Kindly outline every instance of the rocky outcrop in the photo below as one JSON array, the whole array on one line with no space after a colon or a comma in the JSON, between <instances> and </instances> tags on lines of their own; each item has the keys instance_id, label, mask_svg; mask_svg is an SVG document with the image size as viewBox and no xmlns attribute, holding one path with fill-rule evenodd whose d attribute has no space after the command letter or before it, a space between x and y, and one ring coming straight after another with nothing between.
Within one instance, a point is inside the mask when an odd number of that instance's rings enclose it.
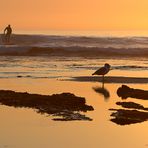
<instances>
[{"instance_id":1,"label":"rocky outcrop","mask_svg":"<svg viewBox=\"0 0 148 148\"><path fill-rule=\"evenodd\" d=\"M54 120L66 121L75 120L93 120L80 113L81 112L85 112L94 110L92 106L90 106L86 105L85 98L81 97L78 97L73 94L70 93L54 94L50 96L48 95L30 94L26 92L24 93L20 92L16 92L8 90L0 90L0 103L3 105L11 106L16 107L22 107L31 108L35 109L38 113L44 113L58 117L59 118L54 118Z\"/></svg>"},{"instance_id":2,"label":"rocky outcrop","mask_svg":"<svg viewBox=\"0 0 148 148\"><path fill-rule=\"evenodd\" d=\"M148 91L139 89L135 89L131 88L126 85L122 85L119 89L118 87L117 94L117 95L123 99L127 99L128 97L135 98L139 99L148 100Z\"/></svg>"},{"instance_id":3,"label":"rocky outcrop","mask_svg":"<svg viewBox=\"0 0 148 148\"><path fill-rule=\"evenodd\" d=\"M116 112L114 112L110 115L114 118L111 119L111 121L119 125L127 125L131 124L140 123L148 120L148 112L143 112L136 110L132 110L116 109L109 109Z\"/></svg>"}]
</instances>

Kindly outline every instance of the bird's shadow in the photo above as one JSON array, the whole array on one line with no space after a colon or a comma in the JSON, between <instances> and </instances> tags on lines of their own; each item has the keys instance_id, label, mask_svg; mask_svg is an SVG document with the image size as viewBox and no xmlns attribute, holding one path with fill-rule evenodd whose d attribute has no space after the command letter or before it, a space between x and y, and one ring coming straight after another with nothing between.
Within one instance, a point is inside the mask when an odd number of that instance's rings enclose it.
<instances>
[{"instance_id":1,"label":"bird's shadow","mask_svg":"<svg viewBox=\"0 0 148 148\"><path fill-rule=\"evenodd\" d=\"M93 90L97 93L103 95L105 101L108 101L110 97L110 93L104 86L104 82L103 80L101 88L100 86L98 86L92 87Z\"/></svg>"}]
</instances>

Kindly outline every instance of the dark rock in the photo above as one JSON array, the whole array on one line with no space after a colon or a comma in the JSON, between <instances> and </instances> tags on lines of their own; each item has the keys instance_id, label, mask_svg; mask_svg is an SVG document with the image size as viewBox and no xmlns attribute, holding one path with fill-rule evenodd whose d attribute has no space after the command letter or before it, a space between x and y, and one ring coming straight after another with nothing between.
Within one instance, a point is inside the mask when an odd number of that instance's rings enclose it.
<instances>
[{"instance_id":1,"label":"dark rock","mask_svg":"<svg viewBox=\"0 0 148 148\"><path fill-rule=\"evenodd\" d=\"M116 104L121 106L125 108L139 109L142 110L148 111L148 108L146 108L140 104L132 102L116 102Z\"/></svg>"},{"instance_id":2,"label":"dark rock","mask_svg":"<svg viewBox=\"0 0 148 148\"><path fill-rule=\"evenodd\" d=\"M86 105L85 98L81 97L78 97L73 94L69 93L55 94L50 96L48 95L30 94L26 92L24 93L20 92L16 92L8 90L0 90L0 103L3 105L11 106L16 107L23 107L36 109L37 112L42 114L45 113L51 115L61 116L63 119L64 120L68 121L69 120L91 120L90 118L82 116L80 113L76 113L79 114L78 118L76 118L75 112L83 111L84 112L90 111L94 110L92 106L90 106Z\"/></svg>"},{"instance_id":3,"label":"dark rock","mask_svg":"<svg viewBox=\"0 0 148 148\"><path fill-rule=\"evenodd\" d=\"M122 85L119 89L118 87L117 94L117 95L123 99L127 99L128 97L135 98L139 99L148 100L148 91L138 89L134 89L129 87L125 85Z\"/></svg>"},{"instance_id":4,"label":"dark rock","mask_svg":"<svg viewBox=\"0 0 148 148\"><path fill-rule=\"evenodd\" d=\"M125 125L139 123L143 122L148 120L148 113L148 108L146 108L140 104L132 102L117 102L116 104L121 106L125 108L133 109L137 109L136 110L132 110L118 109L111 109L109 110L114 111L111 115L111 116L115 117L111 119L111 121L117 124L121 125ZM134 89L129 87L125 85L122 85L117 91L118 96L122 98L123 99L127 99L128 97L140 99L144 100L148 100L148 91L138 89ZM143 112L138 110L143 110L146 112Z\"/></svg>"},{"instance_id":5,"label":"dark rock","mask_svg":"<svg viewBox=\"0 0 148 148\"><path fill-rule=\"evenodd\" d=\"M119 125L127 125L131 124L140 123L148 120L148 112L143 112L135 110L131 110L117 109L111 109L109 110L116 111L112 113L111 116L115 117L111 119L111 121Z\"/></svg>"},{"instance_id":6,"label":"dark rock","mask_svg":"<svg viewBox=\"0 0 148 148\"><path fill-rule=\"evenodd\" d=\"M16 77L21 78L24 76L19 75Z\"/></svg>"}]
</instances>

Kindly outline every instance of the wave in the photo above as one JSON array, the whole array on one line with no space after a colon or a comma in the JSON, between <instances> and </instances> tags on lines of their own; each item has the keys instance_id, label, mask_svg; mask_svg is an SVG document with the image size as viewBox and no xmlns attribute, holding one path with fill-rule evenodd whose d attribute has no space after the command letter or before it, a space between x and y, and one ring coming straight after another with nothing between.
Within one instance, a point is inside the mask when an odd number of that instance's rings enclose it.
<instances>
[{"instance_id":1,"label":"wave","mask_svg":"<svg viewBox=\"0 0 148 148\"><path fill-rule=\"evenodd\" d=\"M118 56L123 57L148 57L148 49L146 48L140 48L142 49L137 48L133 48L127 49L123 48L119 49L113 48L100 48L94 47L90 48L86 47L80 47L76 46L70 47L11 47L5 46L7 47L1 47L0 50L0 55L6 55L23 56L74 56L91 57L114 57Z\"/></svg>"},{"instance_id":2,"label":"wave","mask_svg":"<svg viewBox=\"0 0 148 148\"><path fill-rule=\"evenodd\" d=\"M44 35L21 35L13 34L11 38L11 41L13 45L31 46L48 47L61 47L59 46L66 47L74 46L85 47L95 47L106 48L110 47L115 48L148 48L148 37L96 37L78 36L62 36ZM1 33L1 37L3 38L3 36ZM2 46L2 40L0 43Z\"/></svg>"},{"instance_id":3,"label":"wave","mask_svg":"<svg viewBox=\"0 0 148 148\"><path fill-rule=\"evenodd\" d=\"M148 55L148 38L146 37L129 37L131 38L125 37L120 38L98 37L88 37L80 36L82 37L68 36L56 36L34 35L13 35L11 39L11 44L9 45L4 45L1 41L0 48L0 55L26 55L41 56L45 55L52 56L79 56L92 57L92 56L101 57L120 56L125 57L123 56L147 57Z\"/></svg>"}]
</instances>

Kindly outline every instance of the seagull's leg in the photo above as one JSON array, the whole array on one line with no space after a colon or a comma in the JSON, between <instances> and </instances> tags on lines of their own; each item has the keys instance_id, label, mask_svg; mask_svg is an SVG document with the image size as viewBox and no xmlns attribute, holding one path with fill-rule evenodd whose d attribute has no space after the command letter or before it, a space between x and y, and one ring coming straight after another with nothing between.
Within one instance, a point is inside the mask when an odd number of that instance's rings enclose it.
<instances>
[{"instance_id":1,"label":"seagull's leg","mask_svg":"<svg viewBox=\"0 0 148 148\"><path fill-rule=\"evenodd\" d=\"M104 74L103 76L102 85L104 89Z\"/></svg>"},{"instance_id":2,"label":"seagull's leg","mask_svg":"<svg viewBox=\"0 0 148 148\"><path fill-rule=\"evenodd\" d=\"M103 77L102 81L104 84L104 74Z\"/></svg>"},{"instance_id":3,"label":"seagull's leg","mask_svg":"<svg viewBox=\"0 0 148 148\"><path fill-rule=\"evenodd\" d=\"M102 87L104 90L104 81L102 81Z\"/></svg>"}]
</instances>

